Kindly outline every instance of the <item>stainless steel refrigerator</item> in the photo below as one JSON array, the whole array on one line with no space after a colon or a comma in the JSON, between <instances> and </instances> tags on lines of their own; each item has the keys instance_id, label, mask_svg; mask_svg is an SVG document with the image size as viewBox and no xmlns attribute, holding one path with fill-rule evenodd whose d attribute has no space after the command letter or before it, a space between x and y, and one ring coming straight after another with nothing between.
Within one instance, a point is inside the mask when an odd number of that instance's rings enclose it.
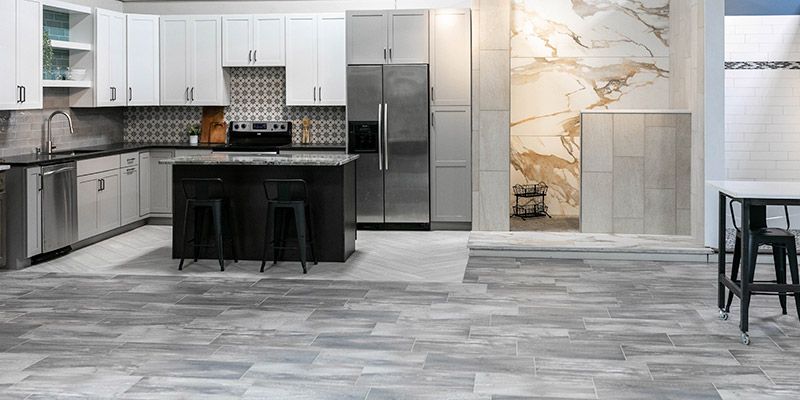
<instances>
[{"instance_id":1,"label":"stainless steel refrigerator","mask_svg":"<svg viewBox=\"0 0 800 400\"><path fill-rule=\"evenodd\" d=\"M361 155L356 165L357 173L357 221L360 226L378 225L413 228L428 228L430 223L429 164L429 126L428 65L368 65L364 66L347 66L348 152Z\"/></svg>"}]
</instances>

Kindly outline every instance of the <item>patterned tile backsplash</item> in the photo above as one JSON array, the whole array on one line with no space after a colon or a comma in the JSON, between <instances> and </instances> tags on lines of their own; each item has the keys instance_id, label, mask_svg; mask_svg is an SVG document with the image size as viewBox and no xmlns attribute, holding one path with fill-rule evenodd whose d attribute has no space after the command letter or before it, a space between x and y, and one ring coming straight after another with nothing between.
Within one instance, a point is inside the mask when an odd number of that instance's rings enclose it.
<instances>
[{"instance_id":1,"label":"patterned tile backsplash","mask_svg":"<svg viewBox=\"0 0 800 400\"><path fill-rule=\"evenodd\" d=\"M344 144L346 136L346 108L342 106L299 107L285 106L285 69L280 67L260 67L258 68L234 68L230 69L231 79L231 104L225 108L225 117L227 121L238 120L290 120L293 124L293 141L299 143L301 135L301 122L304 117L311 119L311 143L330 144ZM202 107L128 107L125 112L125 140L133 142L142 141L180 141L186 138L185 129L188 124L199 123L202 115Z\"/></svg>"}]
</instances>

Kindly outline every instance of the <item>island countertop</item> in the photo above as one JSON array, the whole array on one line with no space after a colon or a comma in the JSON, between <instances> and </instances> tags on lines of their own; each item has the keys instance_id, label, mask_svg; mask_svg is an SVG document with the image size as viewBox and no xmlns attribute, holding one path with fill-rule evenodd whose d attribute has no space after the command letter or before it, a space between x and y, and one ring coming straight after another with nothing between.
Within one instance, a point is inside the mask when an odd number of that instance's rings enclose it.
<instances>
[{"instance_id":1,"label":"island countertop","mask_svg":"<svg viewBox=\"0 0 800 400\"><path fill-rule=\"evenodd\" d=\"M160 164L185 165L247 165L270 166L341 166L355 161L359 156L356 154L315 154L311 153L301 154L258 154L215 153L210 155L203 155L176 157L169 159L160 160Z\"/></svg>"}]
</instances>

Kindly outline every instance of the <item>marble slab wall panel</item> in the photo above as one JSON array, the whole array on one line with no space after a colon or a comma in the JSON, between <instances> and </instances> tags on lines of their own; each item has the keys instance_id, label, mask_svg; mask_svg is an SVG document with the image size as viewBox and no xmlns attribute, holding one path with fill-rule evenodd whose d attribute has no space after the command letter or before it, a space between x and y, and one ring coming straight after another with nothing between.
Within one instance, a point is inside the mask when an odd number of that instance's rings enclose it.
<instances>
[{"instance_id":1,"label":"marble slab wall panel","mask_svg":"<svg viewBox=\"0 0 800 400\"><path fill-rule=\"evenodd\" d=\"M591 109L665 109L670 107L669 56L669 0L638 1L618 0L514 0L512 4L511 53L511 185L544 182L551 188L546 202L551 215L578 216L580 211L581 151L580 111Z\"/></svg>"},{"instance_id":2,"label":"marble slab wall panel","mask_svg":"<svg viewBox=\"0 0 800 400\"><path fill-rule=\"evenodd\" d=\"M332 144L346 144L346 114L344 106L294 107L286 106L285 83L285 68L273 67L259 67L257 68L231 68L231 98L230 105L224 109L226 121L239 120L289 120L293 122L293 141L299 144L301 135L301 122L304 117L311 119L311 143ZM134 142L149 141L180 141L186 139L185 131L188 124L199 123L202 113L202 107L129 107L125 114L125 140Z\"/></svg>"},{"instance_id":3,"label":"marble slab wall panel","mask_svg":"<svg viewBox=\"0 0 800 400\"><path fill-rule=\"evenodd\" d=\"M588 233L618 233L635 234L690 235L691 181L691 113L660 113L644 112L612 112L582 113L582 140L584 144L581 187L581 231Z\"/></svg>"}]
</instances>

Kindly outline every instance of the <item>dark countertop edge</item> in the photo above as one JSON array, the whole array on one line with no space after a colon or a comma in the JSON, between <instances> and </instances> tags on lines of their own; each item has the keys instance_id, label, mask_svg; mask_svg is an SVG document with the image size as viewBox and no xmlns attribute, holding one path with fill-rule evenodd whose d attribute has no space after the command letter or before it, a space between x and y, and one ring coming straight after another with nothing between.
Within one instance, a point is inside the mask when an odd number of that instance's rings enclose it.
<instances>
[{"instance_id":1,"label":"dark countertop edge","mask_svg":"<svg viewBox=\"0 0 800 400\"><path fill-rule=\"evenodd\" d=\"M34 154L24 154L0 158L0 165L8 165L12 167L41 166L88 159L151 149L202 149L213 150L221 148L222 144L201 143L197 145L192 145L187 142L121 142L102 145L75 148L62 151L77 150L98 150L90 153L71 155L59 155L45 160ZM346 150L346 146L328 145L310 145L292 144L278 148L289 150L328 151Z\"/></svg>"},{"instance_id":2,"label":"dark countertop edge","mask_svg":"<svg viewBox=\"0 0 800 400\"><path fill-rule=\"evenodd\" d=\"M348 148L344 145L324 144L300 144L295 143L280 147L281 150L306 151L340 151L345 152Z\"/></svg>"}]
</instances>

